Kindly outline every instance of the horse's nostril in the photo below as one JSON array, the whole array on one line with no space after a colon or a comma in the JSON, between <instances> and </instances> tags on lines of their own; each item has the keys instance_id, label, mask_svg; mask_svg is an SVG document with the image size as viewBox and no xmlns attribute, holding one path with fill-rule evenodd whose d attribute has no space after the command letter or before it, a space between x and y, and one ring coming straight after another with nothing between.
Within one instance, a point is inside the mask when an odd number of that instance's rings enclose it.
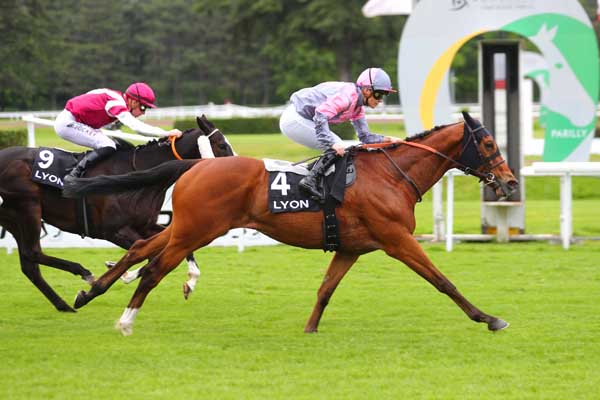
<instances>
[{"instance_id":1,"label":"horse's nostril","mask_svg":"<svg viewBox=\"0 0 600 400\"><path fill-rule=\"evenodd\" d=\"M514 188L515 188L519 186L519 184L517 180L511 180L507 183L509 187Z\"/></svg>"}]
</instances>

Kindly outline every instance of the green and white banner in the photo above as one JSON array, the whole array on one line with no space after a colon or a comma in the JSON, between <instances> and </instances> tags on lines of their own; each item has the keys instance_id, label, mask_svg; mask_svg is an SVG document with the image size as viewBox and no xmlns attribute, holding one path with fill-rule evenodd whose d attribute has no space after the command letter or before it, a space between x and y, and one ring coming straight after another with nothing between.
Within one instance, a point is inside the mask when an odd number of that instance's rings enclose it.
<instances>
[{"instance_id":1,"label":"green and white banner","mask_svg":"<svg viewBox=\"0 0 600 400\"><path fill-rule=\"evenodd\" d=\"M585 11L577 0L421 0L416 5L406 24L401 38L398 63L400 93L408 133L413 133L428 129L434 125L452 122L448 83L448 72L453 58L462 45L475 36L491 31L506 31L516 33L528 39L536 46L545 62L545 69L538 71L530 71L527 75L535 77L543 92L542 109L546 129L543 161L588 161L595 128L595 115L598 96L599 78L598 48L595 34L590 21Z\"/></svg>"}]
</instances>

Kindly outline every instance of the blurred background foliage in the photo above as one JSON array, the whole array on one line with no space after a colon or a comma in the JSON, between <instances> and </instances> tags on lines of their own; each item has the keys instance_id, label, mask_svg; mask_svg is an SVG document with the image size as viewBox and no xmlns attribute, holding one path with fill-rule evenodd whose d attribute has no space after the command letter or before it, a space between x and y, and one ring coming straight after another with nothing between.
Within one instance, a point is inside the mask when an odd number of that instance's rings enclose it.
<instances>
[{"instance_id":1,"label":"blurred background foliage","mask_svg":"<svg viewBox=\"0 0 600 400\"><path fill-rule=\"evenodd\" d=\"M360 11L366 0L170 0L119 0L1 0L0 8L0 110L61 109L68 98L101 86L123 91L129 83L138 80L149 82L157 92L159 105L166 106L230 102L247 105L283 104L294 90L328 80L353 81L361 70L370 66L384 67L396 82L398 45L407 16L364 17ZM454 59L456 101L472 102L477 100L477 41L470 41ZM596 0L581 0L597 31ZM390 96L389 103L398 103L398 96Z\"/></svg>"}]
</instances>

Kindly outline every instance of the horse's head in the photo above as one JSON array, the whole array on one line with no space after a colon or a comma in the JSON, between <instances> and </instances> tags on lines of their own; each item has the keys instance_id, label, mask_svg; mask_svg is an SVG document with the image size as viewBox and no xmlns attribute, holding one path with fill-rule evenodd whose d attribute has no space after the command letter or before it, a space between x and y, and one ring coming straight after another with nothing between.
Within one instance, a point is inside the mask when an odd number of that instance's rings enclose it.
<instances>
[{"instance_id":1,"label":"horse's head","mask_svg":"<svg viewBox=\"0 0 600 400\"><path fill-rule=\"evenodd\" d=\"M210 145L213 151L215 157L233 156L237 155L223 133L208 120L204 114L200 117L197 117L196 120L200 130L205 137L210 141Z\"/></svg>"},{"instance_id":2,"label":"horse's head","mask_svg":"<svg viewBox=\"0 0 600 400\"><path fill-rule=\"evenodd\" d=\"M479 177L486 185L490 185L494 189L499 200L504 200L517 190L518 182L502 156L496 143L493 137L482 124L475 120L467 113L463 111L464 123L464 127L462 152L458 161L469 169L468 173Z\"/></svg>"},{"instance_id":3,"label":"horse's head","mask_svg":"<svg viewBox=\"0 0 600 400\"><path fill-rule=\"evenodd\" d=\"M172 151L177 153L176 156L184 159L224 157L236 155L231 146L224 135L203 115L201 118L197 118L197 123L199 127L186 130L178 140L177 138L174 145L169 142L165 142L164 145L169 145L176 148Z\"/></svg>"}]
</instances>

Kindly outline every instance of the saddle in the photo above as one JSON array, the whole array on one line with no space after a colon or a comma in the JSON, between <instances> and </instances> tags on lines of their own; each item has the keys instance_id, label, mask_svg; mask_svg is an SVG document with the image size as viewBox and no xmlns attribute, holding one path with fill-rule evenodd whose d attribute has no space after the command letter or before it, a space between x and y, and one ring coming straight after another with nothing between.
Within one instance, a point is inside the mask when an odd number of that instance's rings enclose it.
<instances>
[{"instance_id":1,"label":"saddle","mask_svg":"<svg viewBox=\"0 0 600 400\"><path fill-rule=\"evenodd\" d=\"M61 189L64 187L63 178L83 157L85 153L75 153L56 148L52 148L40 147L31 168L32 171L31 180L37 183Z\"/></svg>"},{"instance_id":2,"label":"saddle","mask_svg":"<svg viewBox=\"0 0 600 400\"><path fill-rule=\"evenodd\" d=\"M319 180L326 198L323 205L312 198L299 188L298 182L310 171L305 165L295 165L287 161L264 159L265 168L269 173L268 199L270 213L277 213L311 211L323 211L324 216L323 225L323 247L325 251L335 251L340 245L338 223L335 210L343 201L346 187L352 185L356 178L356 171L354 166L352 153L347 152L345 156L337 160L325 173L324 179Z\"/></svg>"}]
</instances>

